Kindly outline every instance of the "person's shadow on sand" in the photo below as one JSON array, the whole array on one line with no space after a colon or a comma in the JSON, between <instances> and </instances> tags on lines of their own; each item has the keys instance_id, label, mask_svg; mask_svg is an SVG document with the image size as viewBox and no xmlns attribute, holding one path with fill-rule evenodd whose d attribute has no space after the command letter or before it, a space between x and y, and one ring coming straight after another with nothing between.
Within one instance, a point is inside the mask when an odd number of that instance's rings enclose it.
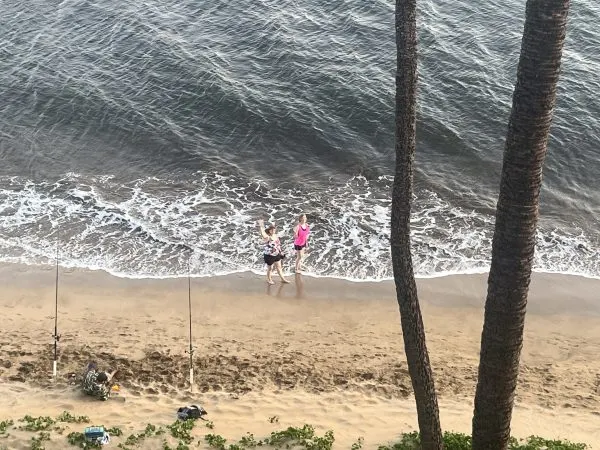
<instances>
[{"instance_id":1,"label":"person's shadow on sand","mask_svg":"<svg viewBox=\"0 0 600 450\"><path fill-rule=\"evenodd\" d=\"M274 296L277 298L283 298L283 289L286 284L280 282L276 288L275 285L267 285L266 294L270 296ZM301 274L296 272L295 277L296 295L295 297L299 299L304 298L304 282Z\"/></svg>"},{"instance_id":2,"label":"person's shadow on sand","mask_svg":"<svg viewBox=\"0 0 600 450\"><path fill-rule=\"evenodd\" d=\"M304 282L301 274L296 272L295 276L296 294L296 298L300 299L305 297L304 296Z\"/></svg>"},{"instance_id":3,"label":"person's shadow on sand","mask_svg":"<svg viewBox=\"0 0 600 450\"><path fill-rule=\"evenodd\" d=\"M274 295L277 298L281 298L282 294L283 288L286 285L283 283L279 283L279 284L275 291L274 285L267 285L266 295L272 296Z\"/></svg>"}]
</instances>

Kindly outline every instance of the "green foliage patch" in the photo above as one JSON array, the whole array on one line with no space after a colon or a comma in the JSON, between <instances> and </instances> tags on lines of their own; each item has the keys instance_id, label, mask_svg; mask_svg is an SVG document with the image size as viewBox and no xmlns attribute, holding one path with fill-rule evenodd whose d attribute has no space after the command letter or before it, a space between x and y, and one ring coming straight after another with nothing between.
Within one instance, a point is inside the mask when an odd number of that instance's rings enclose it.
<instances>
[{"instance_id":1,"label":"green foliage patch","mask_svg":"<svg viewBox=\"0 0 600 450\"><path fill-rule=\"evenodd\" d=\"M50 434L47 432L40 432L39 435L35 436L31 438L31 450L45 450L44 442L50 440Z\"/></svg>"},{"instance_id":2,"label":"green foliage patch","mask_svg":"<svg viewBox=\"0 0 600 450\"><path fill-rule=\"evenodd\" d=\"M123 450L129 450L133 447L139 446L145 439L154 436L163 435L164 431L161 426L157 428L154 424L147 424L147 425L143 432L136 434L132 434L128 436L124 443L121 443L117 446ZM122 431L117 428L119 435L122 435ZM109 434L111 434L109 430Z\"/></svg>"},{"instance_id":3,"label":"green foliage patch","mask_svg":"<svg viewBox=\"0 0 600 450\"><path fill-rule=\"evenodd\" d=\"M328 431L322 436L317 435L313 426L306 424L302 427L289 427L284 430L272 432L271 435L263 440L256 440L253 434L248 433L244 436L236 443L227 445L227 440L219 435L211 434L205 435L205 440L210 447L219 450L241 450L252 449L261 446L268 446L278 448L304 448L308 450L331 450L334 440L334 436L332 431Z\"/></svg>"},{"instance_id":4,"label":"green foliage patch","mask_svg":"<svg viewBox=\"0 0 600 450\"><path fill-rule=\"evenodd\" d=\"M284 430L271 433L270 437L264 440L264 444L279 448L286 446L286 447L297 446L305 448L308 450L330 450L334 442L334 438L333 431L329 430L322 437L315 434L315 428L311 425L306 424L302 427L289 427Z\"/></svg>"},{"instance_id":5,"label":"green foliage patch","mask_svg":"<svg viewBox=\"0 0 600 450\"><path fill-rule=\"evenodd\" d=\"M46 416L34 417L27 415L19 421L25 423L21 428L27 431L31 431L35 432L40 431L45 431L49 429L53 425L57 422L50 417Z\"/></svg>"},{"instance_id":6,"label":"green foliage patch","mask_svg":"<svg viewBox=\"0 0 600 450\"><path fill-rule=\"evenodd\" d=\"M64 411L56 418L56 422L70 423L74 423L78 424L83 423L89 423L90 421L88 417L86 416L74 416L69 413L70 412Z\"/></svg>"},{"instance_id":7,"label":"green foliage patch","mask_svg":"<svg viewBox=\"0 0 600 450\"><path fill-rule=\"evenodd\" d=\"M291 427L273 432L267 437L258 441L252 433L247 433L237 441L229 444L224 437L213 433L205 434L203 440L197 441L197 446L206 445L216 450L254 450L258 447L285 449L331 450L335 439L331 429L320 436L312 425L306 424L301 427ZM142 447L145 440L163 435L167 432L170 438L174 438L177 444L170 445L166 437L163 438L163 450L190 450L194 439L192 432L198 423L194 420L176 421L164 427L158 427L149 423L142 432L130 435L116 446L123 450L131 450ZM89 423L89 418L85 416L75 416L66 411L54 419L47 416L34 417L27 414L20 422L18 429L35 433L30 442L31 450L45 450L45 445L51 438L51 432L61 433L66 429L56 425L61 423L78 424ZM581 443L576 443L565 440L546 439L538 436L531 436L525 439L510 438L508 450L588 450L588 445ZM419 450L421 446L419 432L403 433L397 442L379 446L377 450ZM471 450L472 446L471 436L461 433L445 432L443 436L445 450ZM82 432L71 432L65 437L69 445L83 449L102 448L100 444L87 441ZM9 429L16 427L12 420L0 421L0 437L7 438ZM112 437L123 437L123 431L117 427L104 427ZM352 445L350 450L362 450L365 438L359 437ZM216 426L212 421L207 421L204 426L211 430ZM275 416L269 418L269 423L278 423L279 418Z\"/></svg>"},{"instance_id":8,"label":"green foliage patch","mask_svg":"<svg viewBox=\"0 0 600 450\"><path fill-rule=\"evenodd\" d=\"M0 436L5 435L7 434L7 430L14 425L14 424L13 420L5 420L0 422Z\"/></svg>"},{"instance_id":9,"label":"green foliage patch","mask_svg":"<svg viewBox=\"0 0 600 450\"><path fill-rule=\"evenodd\" d=\"M535 436L531 436L527 438L519 440L515 438L510 439L508 447L509 450L586 450L588 445L580 443L574 443L564 440L550 440ZM472 446L472 441L471 436L463 433L445 432L443 435L444 446L445 450L471 450ZM421 448L420 443L420 437L418 432L404 433L399 441L391 445L379 446L377 450L417 450Z\"/></svg>"},{"instance_id":10,"label":"green foliage patch","mask_svg":"<svg viewBox=\"0 0 600 450\"><path fill-rule=\"evenodd\" d=\"M185 444L190 444L193 440L191 433L195 426L195 420L189 419L184 421L178 420L172 424L167 426L167 428L170 432L173 437L177 439L181 442Z\"/></svg>"}]
</instances>

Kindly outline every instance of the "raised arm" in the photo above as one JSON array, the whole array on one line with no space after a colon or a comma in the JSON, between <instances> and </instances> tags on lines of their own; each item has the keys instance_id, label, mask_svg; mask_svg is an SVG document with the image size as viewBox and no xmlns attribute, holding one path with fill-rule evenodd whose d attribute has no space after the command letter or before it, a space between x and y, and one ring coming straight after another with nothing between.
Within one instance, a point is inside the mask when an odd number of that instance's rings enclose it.
<instances>
[{"instance_id":1,"label":"raised arm","mask_svg":"<svg viewBox=\"0 0 600 450\"><path fill-rule=\"evenodd\" d=\"M118 369L113 370L115 371L110 372L106 372L107 376L107 383L110 383L114 377L118 372Z\"/></svg>"},{"instance_id":2,"label":"raised arm","mask_svg":"<svg viewBox=\"0 0 600 450\"><path fill-rule=\"evenodd\" d=\"M260 219L259 219L257 223L258 223L259 231L261 235L264 239L267 239L269 237L265 231L264 226L264 220Z\"/></svg>"}]
</instances>

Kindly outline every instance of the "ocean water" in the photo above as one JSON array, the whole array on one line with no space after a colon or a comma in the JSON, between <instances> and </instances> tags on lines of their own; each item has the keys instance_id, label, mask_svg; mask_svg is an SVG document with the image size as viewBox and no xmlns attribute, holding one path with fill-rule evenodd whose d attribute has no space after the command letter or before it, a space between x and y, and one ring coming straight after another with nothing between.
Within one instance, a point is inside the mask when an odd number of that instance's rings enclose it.
<instances>
[{"instance_id":1,"label":"ocean water","mask_svg":"<svg viewBox=\"0 0 600 450\"><path fill-rule=\"evenodd\" d=\"M100 269L128 277L163 277L184 275L189 260L193 275L214 275L248 270L263 271L261 243L255 223L258 217L280 224L284 244L293 260L291 229L298 213L307 213L314 233L306 265L310 274L360 280L380 280L392 277L388 237L394 152L394 2L387 0L297 0L215 1L205 5L191 0L130 2L69 0L43 2L3 0L0 9L0 261L39 264L53 263L57 242L64 266ZM524 19L524 1L474 3L461 0L423 0L419 2L420 70L415 191L412 222L415 272L422 277L483 271L488 268L503 149ZM535 269L600 277L600 51L600 10L594 0L572 2L567 42L544 179Z\"/></svg>"}]
</instances>

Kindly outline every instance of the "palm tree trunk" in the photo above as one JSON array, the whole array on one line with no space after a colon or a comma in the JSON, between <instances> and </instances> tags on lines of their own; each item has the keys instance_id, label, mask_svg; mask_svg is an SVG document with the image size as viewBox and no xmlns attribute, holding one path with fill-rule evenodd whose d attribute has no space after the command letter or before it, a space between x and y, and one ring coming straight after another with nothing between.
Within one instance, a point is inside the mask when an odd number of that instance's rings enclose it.
<instances>
[{"instance_id":1,"label":"palm tree trunk","mask_svg":"<svg viewBox=\"0 0 600 450\"><path fill-rule=\"evenodd\" d=\"M546 148L555 101L569 5L569 0L527 0L526 18L512 108L507 134L492 250L492 261L489 275L484 324L481 342L480 362L473 421L473 450L502 450L507 448L523 338L524 321L534 253L536 231L539 212L539 199Z\"/></svg>"},{"instance_id":2,"label":"palm tree trunk","mask_svg":"<svg viewBox=\"0 0 600 450\"><path fill-rule=\"evenodd\" d=\"M396 162L392 198L391 231L391 249L394 277L400 313L407 362L415 396L422 447L426 450L439 450L443 447L437 400L425 339L425 333L418 298L412 263L410 240L410 214L413 174L413 163L415 147L417 63L416 0L396 0L396 34L397 56L396 91Z\"/></svg>"}]
</instances>

